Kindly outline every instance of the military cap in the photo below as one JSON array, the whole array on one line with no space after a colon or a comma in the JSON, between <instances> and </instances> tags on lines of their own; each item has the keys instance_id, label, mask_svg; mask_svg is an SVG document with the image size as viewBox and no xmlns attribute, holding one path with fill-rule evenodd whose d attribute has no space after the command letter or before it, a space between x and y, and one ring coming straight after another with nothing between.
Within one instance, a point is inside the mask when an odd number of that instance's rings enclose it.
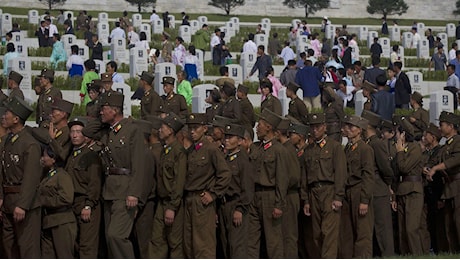
<instances>
[{"instance_id":1,"label":"military cap","mask_svg":"<svg viewBox=\"0 0 460 260\"><path fill-rule=\"evenodd\" d=\"M364 81L363 84L362 88L367 90L371 93L375 92L376 90L375 85L371 83L368 81Z\"/></svg>"},{"instance_id":2,"label":"military cap","mask_svg":"<svg viewBox=\"0 0 460 260\"><path fill-rule=\"evenodd\" d=\"M89 83L86 84L87 88L88 93L91 90L98 92L100 92L100 86L93 82Z\"/></svg>"},{"instance_id":3,"label":"military cap","mask_svg":"<svg viewBox=\"0 0 460 260\"><path fill-rule=\"evenodd\" d=\"M153 82L155 77L153 73L145 71L144 70L140 76L140 79L146 81L148 85L152 85Z\"/></svg>"},{"instance_id":4,"label":"military cap","mask_svg":"<svg viewBox=\"0 0 460 260\"><path fill-rule=\"evenodd\" d=\"M92 119L94 120L88 120L85 126L82 130L82 134L87 137L94 140L100 140L101 136L102 122L101 124L100 120Z\"/></svg>"},{"instance_id":5,"label":"military cap","mask_svg":"<svg viewBox=\"0 0 460 260\"><path fill-rule=\"evenodd\" d=\"M228 81L225 81L223 84L222 88L221 86L221 91L225 93L228 97L229 96L233 95L235 91L235 87L233 83Z\"/></svg>"},{"instance_id":6,"label":"military cap","mask_svg":"<svg viewBox=\"0 0 460 260\"><path fill-rule=\"evenodd\" d=\"M76 125L79 125L85 127L85 126L88 122L88 118L86 116L83 116L79 117L74 117L73 119L69 120L68 124L69 130L72 126Z\"/></svg>"},{"instance_id":7,"label":"military cap","mask_svg":"<svg viewBox=\"0 0 460 260\"><path fill-rule=\"evenodd\" d=\"M212 126L217 127L222 127L222 128L231 123L233 121L229 118L217 115L213 118L212 122L209 122Z\"/></svg>"},{"instance_id":8,"label":"military cap","mask_svg":"<svg viewBox=\"0 0 460 260\"><path fill-rule=\"evenodd\" d=\"M163 32L163 35L169 39L171 37L169 33L165 32Z\"/></svg>"},{"instance_id":9,"label":"military cap","mask_svg":"<svg viewBox=\"0 0 460 260\"><path fill-rule=\"evenodd\" d=\"M243 138L246 130L244 126L239 125L235 124L229 124L224 127L224 134L227 135L237 136Z\"/></svg>"},{"instance_id":10,"label":"military cap","mask_svg":"<svg viewBox=\"0 0 460 260\"><path fill-rule=\"evenodd\" d=\"M170 127L176 133L180 131L184 125L184 123L175 113L171 112L166 117L162 119L163 123L164 124Z\"/></svg>"},{"instance_id":11,"label":"military cap","mask_svg":"<svg viewBox=\"0 0 460 260\"><path fill-rule=\"evenodd\" d=\"M382 120L380 124L380 128L383 129L393 130L394 126L392 121L388 120L384 120L386 119Z\"/></svg>"},{"instance_id":12,"label":"military cap","mask_svg":"<svg viewBox=\"0 0 460 260\"><path fill-rule=\"evenodd\" d=\"M329 87L333 89L336 89L338 85L333 82L325 82L321 85L323 85L323 87Z\"/></svg>"},{"instance_id":13,"label":"military cap","mask_svg":"<svg viewBox=\"0 0 460 260\"><path fill-rule=\"evenodd\" d=\"M74 104L66 100L58 98L56 98L53 102L51 106L52 109L55 109L71 114L73 110Z\"/></svg>"},{"instance_id":14,"label":"military cap","mask_svg":"<svg viewBox=\"0 0 460 260\"><path fill-rule=\"evenodd\" d=\"M102 106L123 107L124 95L118 92L108 92L102 99L101 106Z\"/></svg>"},{"instance_id":15,"label":"military cap","mask_svg":"<svg viewBox=\"0 0 460 260\"><path fill-rule=\"evenodd\" d=\"M40 73L39 77L44 77L50 79L54 79L54 74L55 74L54 70L46 68L44 68L43 70L42 68L41 75Z\"/></svg>"},{"instance_id":16,"label":"military cap","mask_svg":"<svg viewBox=\"0 0 460 260\"><path fill-rule=\"evenodd\" d=\"M249 90L249 89L248 87L241 84L240 85L239 83L238 88L237 90L245 94L248 94Z\"/></svg>"},{"instance_id":17,"label":"military cap","mask_svg":"<svg viewBox=\"0 0 460 260\"><path fill-rule=\"evenodd\" d=\"M399 125L400 124L402 119L404 116L394 114L392 117L392 120L393 126Z\"/></svg>"},{"instance_id":18,"label":"military cap","mask_svg":"<svg viewBox=\"0 0 460 260\"><path fill-rule=\"evenodd\" d=\"M9 74L8 78L14 81L19 85L21 82L23 78L23 76L17 72L15 71L11 71Z\"/></svg>"},{"instance_id":19,"label":"military cap","mask_svg":"<svg viewBox=\"0 0 460 260\"><path fill-rule=\"evenodd\" d=\"M112 82L112 74L110 73L102 73L101 76L101 81L104 82Z\"/></svg>"},{"instance_id":20,"label":"military cap","mask_svg":"<svg viewBox=\"0 0 460 260\"><path fill-rule=\"evenodd\" d=\"M193 114L189 114L186 119L186 124L195 124L206 125L207 123L207 117L205 113L191 113Z\"/></svg>"},{"instance_id":21,"label":"military cap","mask_svg":"<svg viewBox=\"0 0 460 260\"><path fill-rule=\"evenodd\" d=\"M361 117L368 120L369 125L375 128L379 127L381 124L381 116L375 113L368 110L363 110Z\"/></svg>"},{"instance_id":22,"label":"military cap","mask_svg":"<svg viewBox=\"0 0 460 260\"><path fill-rule=\"evenodd\" d=\"M305 136L306 138L309 135L310 131L310 127L308 126L307 125L294 123L295 124L291 124L289 129L288 132L293 133L294 133Z\"/></svg>"},{"instance_id":23,"label":"military cap","mask_svg":"<svg viewBox=\"0 0 460 260\"><path fill-rule=\"evenodd\" d=\"M287 90L288 89L294 92L295 94L297 91L300 87L299 85L294 82L290 81L287 86Z\"/></svg>"},{"instance_id":24,"label":"military cap","mask_svg":"<svg viewBox=\"0 0 460 260\"><path fill-rule=\"evenodd\" d=\"M440 129L435 125L432 123L431 122L429 126L426 130L426 132L427 132L431 134L437 138L437 140L440 140L442 136Z\"/></svg>"},{"instance_id":25,"label":"military cap","mask_svg":"<svg viewBox=\"0 0 460 260\"><path fill-rule=\"evenodd\" d=\"M325 123L325 114L323 113L311 113L307 115L307 121L310 125L317 124L321 124Z\"/></svg>"},{"instance_id":26,"label":"military cap","mask_svg":"<svg viewBox=\"0 0 460 260\"><path fill-rule=\"evenodd\" d=\"M0 119L6 112L8 110L4 107L0 107Z\"/></svg>"},{"instance_id":27,"label":"military cap","mask_svg":"<svg viewBox=\"0 0 460 260\"><path fill-rule=\"evenodd\" d=\"M26 121L33 111L33 108L28 105L25 101L19 98L15 97L8 99L8 101L5 105L6 108L14 114L23 120Z\"/></svg>"},{"instance_id":28,"label":"military cap","mask_svg":"<svg viewBox=\"0 0 460 260\"><path fill-rule=\"evenodd\" d=\"M459 120L458 116L453 113L445 111L442 111L439 117L439 121L442 122L453 123L451 124L457 125L459 124Z\"/></svg>"},{"instance_id":29,"label":"military cap","mask_svg":"<svg viewBox=\"0 0 460 260\"><path fill-rule=\"evenodd\" d=\"M401 119L399 125L405 133L412 135L413 137L415 133L415 131L413 126L405 117L401 117Z\"/></svg>"},{"instance_id":30,"label":"military cap","mask_svg":"<svg viewBox=\"0 0 460 260\"><path fill-rule=\"evenodd\" d=\"M133 123L139 131L145 135L150 135L152 131L153 126L152 122L145 120L140 119L136 119L132 121L134 122Z\"/></svg>"},{"instance_id":31,"label":"military cap","mask_svg":"<svg viewBox=\"0 0 460 260\"><path fill-rule=\"evenodd\" d=\"M157 116L149 115L148 114L145 118L145 120L150 121L152 125L152 129L159 130L161 127L163 122L161 118Z\"/></svg>"},{"instance_id":32,"label":"military cap","mask_svg":"<svg viewBox=\"0 0 460 260\"><path fill-rule=\"evenodd\" d=\"M281 117L270 110L268 109L264 109L259 116L259 119L261 119L265 121L270 124L273 128L276 128L280 123L282 119Z\"/></svg>"},{"instance_id":33,"label":"military cap","mask_svg":"<svg viewBox=\"0 0 460 260\"><path fill-rule=\"evenodd\" d=\"M163 76L162 83L163 84L167 84L174 85L175 81L175 78L169 76L165 76L164 78Z\"/></svg>"},{"instance_id":34,"label":"military cap","mask_svg":"<svg viewBox=\"0 0 460 260\"><path fill-rule=\"evenodd\" d=\"M102 85L102 80L100 79L95 79L91 81L91 83L99 87L100 88L101 88L103 84Z\"/></svg>"},{"instance_id":35,"label":"military cap","mask_svg":"<svg viewBox=\"0 0 460 260\"><path fill-rule=\"evenodd\" d=\"M267 87L268 88L272 89L273 85L271 81L267 78L262 78L264 79L260 80L260 87L263 88Z\"/></svg>"},{"instance_id":36,"label":"military cap","mask_svg":"<svg viewBox=\"0 0 460 260\"><path fill-rule=\"evenodd\" d=\"M352 115L353 116L349 116L347 121L345 123L353 125L362 129L367 129L367 127L369 122L368 120L361 117Z\"/></svg>"},{"instance_id":37,"label":"military cap","mask_svg":"<svg viewBox=\"0 0 460 260\"><path fill-rule=\"evenodd\" d=\"M423 96L418 92L416 91L412 93L411 96L412 99L419 104L422 104L423 100Z\"/></svg>"},{"instance_id":38,"label":"military cap","mask_svg":"<svg viewBox=\"0 0 460 260\"><path fill-rule=\"evenodd\" d=\"M292 121L287 118L282 118L282 119L278 125L276 127L277 130L283 131L287 131L290 127L292 123L290 122Z\"/></svg>"}]
</instances>

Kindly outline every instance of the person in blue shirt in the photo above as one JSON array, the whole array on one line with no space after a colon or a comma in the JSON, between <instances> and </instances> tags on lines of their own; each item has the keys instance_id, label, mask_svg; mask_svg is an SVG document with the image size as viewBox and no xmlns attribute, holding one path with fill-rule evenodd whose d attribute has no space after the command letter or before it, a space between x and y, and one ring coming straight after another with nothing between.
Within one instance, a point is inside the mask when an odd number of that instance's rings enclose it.
<instances>
[{"instance_id":1,"label":"person in blue shirt","mask_svg":"<svg viewBox=\"0 0 460 260\"><path fill-rule=\"evenodd\" d=\"M452 60L451 60L449 64L455 65L455 75L460 78L460 50L457 50L456 53L456 58Z\"/></svg>"},{"instance_id":2,"label":"person in blue shirt","mask_svg":"<svg viewBox=\"0 0 460 260\"><path fill-rule=\"evenodd\" d=\"M53 37L53 41L54 41L52 53L50 57L50 61L53 67L56 68L60 62L64 62L64 64L67 60L67 54L63 44L60 40L60 35L58 34L54 34Z\"/></svg>"},{"instance_id":3,"label":"person in blue shirt","mask_svg":"<svg viewBox=\"0 0 460 260\"><path fill-rule=\"evenodd\" d=\"M312 66L312 62L309 60L305 60L305 67L297 72L296 76L295 81L298 85L300 85L303 91L303 100L309 111L313 109L321 109L321 100L319 83L325 80L320 70L316 67Z\"/></svg>"},{"instance_id":4,"label":"person in blue shirt","mask_svg":"<svg viewBox=\"0 0 460 260\"><path fill-rule=\"evenodd\" d=\"M15 51L15 47L13 43L8 43L7 46L7 52L4 56L3 61L3 73L6 77L9 73L8 68L9 65L8 64L10 60L15 58L19 57L19 54Z\"/></svg>"}]
</instances>

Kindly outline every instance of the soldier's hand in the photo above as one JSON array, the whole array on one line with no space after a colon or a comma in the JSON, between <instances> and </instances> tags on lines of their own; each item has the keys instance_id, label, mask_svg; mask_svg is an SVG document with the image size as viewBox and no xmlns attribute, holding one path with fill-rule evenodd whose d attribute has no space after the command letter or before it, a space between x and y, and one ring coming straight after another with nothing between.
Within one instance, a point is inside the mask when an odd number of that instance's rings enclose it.
<instances>
[{"instance_id":1,"label":"soldier's hand","mask_svg":"<svg viewBox=\"0 0 460 260\"><path fill-rule=\"evenodd\" d=\"M277 219L281 217L283 213L284 212L280 209L276 208L274 208L272 214L273 218Z\"/></svg>"},{"instance_id":2,"label":"soldier's hand","mask_svg":"<svg viewBox=\"0 0 460 260\"><path fill-rule=\"evenodd\" d=\"M432 176L436 173L436 169L435 171L434 167L430 169L426 174L426 179L429 181L433 181Z\"/></svg>"},{"instance_id":3,"label":"soldier's hand","mask_svg":"<svg viewBox=\"0 0 460 260\"><path fill-rule=\"evenodd\" d=\"M412 123L416 122L416 119L413 117L409 117L410 122Z\"/></svg>"},{"instance_id":4,"label":"soldier's hand","mask_svg":"<svg viewBox=\"0 0 460 260\"><path fill-rule=\"evenodd\" d=\"M56 134L55 132L54 125L51 121L49 124L49 134L51 138L51 139L55 139Z\"/></svg>"},{"instance_id":5,"label":"soldier's hand","mask_svg":"<svg viewBox=\"0 0 460 260\"><path fill-rule=\"evenodd\" d=\"M397 202L396 201L392 201L391 203L391 207L394 212L397 212Z\"/></svg>"},{"instance_id":6,"label":"soldier's hand","mask_svg":"<svg viewBox=\"0 0 460 260\"><path fill-rule=\"evenodd\" d=\"M437 209L441 209L445 207L445 202L442 200L438 200L437 203Z\"/></svg>"},{"instance_id":7,"label":"soldier's hand","mask_svg":"<svg viewBox=\"0 0 460 260\"><path fill-rule=\"evenodd\" d=\"M214 201L213 200L213 199L210 193L208 192L203 192L201 195L201 200L202 204L206 205L206 206Z\"/></svg>"},{"instance_id":8,"label":"soldier's hand","mask_svg":"<svg viewBox=\"0 0 460 260\"><path fill-rule=\"evenodd\" d=\"M15 207L13 214L14 221L17 222L21 222L25 217L25 210L23 210L23 209L19 207Z\"/></svg>"},{"instance_id":9,"label":"soldier's hand","mask_svg":"<svg viewBox=\"0 0 460 260\"><path fill-rule=\"evenodd\" d=\"M167 226L171 226L173 224L175 217L175 211L174 211L170 209L166 209L164 215L164 221Z\"/></svg>"},{"instance_id":10,"label":"soldier's hand","mask_svg":"<svg viewBox=\"0 0 460 260\"><path fill-rule=\"evenodd\" d=\"M359 213L361 216L365 216L367 214L368 210L368 204L360 203L359 206Z\"/></svg>"},{"instance_id":11,"label":"soldier's hand","mask_svg":"<svg viewBox=\"0 0 460 260\"><path fill-rule=\"evenodd\" d=\"M310 205L309 204L305 204L303 208L303 211L306 216L311 216L310 207Z\"/></svg>"},{"instance_id":12,"label":"soldier's hand","mask_svg":"<svg viewBox=\"0 0 460 260\"><path fill-rule=\"evenodd\" d=\"M81 214L81 218L84 222L88 222L90 221L91 213L91 209L82 209Z\"/></svg>"},{"instance_id":13,"label":"soldier's hand","mask_svg":"<svg viewBox=\"0 0 460 260\"><path fill-rule=\"evenodd\" d=\"M334 200L332 203L332 209L336 211L340 210L340 209L342 206L342 202L340 201Z\"/></svg>"},{"instance_id":14,"label":"soldier's hand","mask_svg":"<svg viewBox=\"0 0 460 260\"><path fill-rule=\"evenodd\" d=\"M138 198L137 198L133 196L127 196L126 201L126 205L128 208L132 208L137 206L138 202Z\"/></svg>"},{"instance_id":15,"label":"soldier's hand","mask_svg":"<svg viewBox=\"0 0 460 260\"><path fill-rule=\"evenodd\" d=\"M233 214L233 222L235 226L236 227L237 227L241 226L242 222L242 212L241 212L237 210L235 210Z\"/></svg>"}]
</instances>

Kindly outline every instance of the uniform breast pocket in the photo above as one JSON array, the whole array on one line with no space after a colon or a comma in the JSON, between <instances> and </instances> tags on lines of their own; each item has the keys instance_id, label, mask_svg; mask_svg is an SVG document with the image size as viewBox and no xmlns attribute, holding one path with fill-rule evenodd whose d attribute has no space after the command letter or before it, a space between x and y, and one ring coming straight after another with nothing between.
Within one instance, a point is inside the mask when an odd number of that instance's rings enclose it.
<instances>
[{"instance_id":1,"label":"uniform breast pocket","mask_svg":"<svg viewBox=\"0 0 460 260\"><path fill-rule=\"evenodd\" d=\"M173 179L174 177L174 167L175 163L173 159L165 159L163 162L163 175L168 179Z\"/></svg>"},{"instance_id":2,"label":"uniform breast pocket","mask_svg":"<svg viewBox=\"0 0 460 260\"><path fill-rule=\"evenodd\" d=\"M264 165L267 167L274 167L275 161L275 156L271 154L270 155L266 155L263 160Z\"/></svg>"},{"instance_id":3,"label":"uniform breast pocket","mask_svg":"<svg viewBox=\"0 0 460 260\"><path fill-rule=\"evenodd\" d=\"M332 175L333 170L332 154L327 152L322 152L319 157L319 164L322 169L322 172L327 175L328 174ZM332 177L331 175L330 177Z\"/></svg>"}]
</instances>

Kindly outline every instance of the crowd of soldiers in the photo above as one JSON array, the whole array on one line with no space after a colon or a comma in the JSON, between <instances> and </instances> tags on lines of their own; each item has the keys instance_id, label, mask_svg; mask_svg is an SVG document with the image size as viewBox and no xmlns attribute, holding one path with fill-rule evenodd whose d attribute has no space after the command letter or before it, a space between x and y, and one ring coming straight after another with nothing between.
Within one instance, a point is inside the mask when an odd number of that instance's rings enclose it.
<instances>
[{"instance_id":1,"label":"crowd of soldiers","mask_svg":"<svg viewBox=\"0 0 460 260\"><path fill-rule=\"evenodd\" d=\"M124 95L112 89L112 75L105 73L87 85L92 102L88 103L86 116L70 118L74 104L63 99L60 90L53 87L54 71L44 68L34 84L38 99L36 111L37 128L24 125L34 110L24 100L18 87L22 78L11 71L8 80L11 96L2 95L4 105L1 109L0 146L2 159L0 197L2 228L2 257L15 258L265 258L368 258L375 256L391 257L397 253L419 255L435 252L457 252L460 230L459 192L460 174L460 140L457 134L460 118L452 113L442 112L439 118L439 128L431 123L417 132L418 118L394 116L393 121L382 120L380 116L365 109L361 116L346 116L337 96L329 85L322 88L323 112L308 112L303 102L295 95L300 86L292 82L287 84L287 95L290 99L288 116L282 117L280 100L272 95L272 83L267 79L260 80L260 88L264 97L260 114L256 116L247 95L249 88L226 77L220 78L206 100L212 105L203 113L189 113L184 97L174 92L174 77L163 77L162 82L165 95L161 96L153 89L154 75L148 72L141 73L139 84L144 93L141 102L141 120L123 116ZM348 143L342 147L342 137L347 137ZM438 145L442 137L446 140L444 146ZM254 141L254 126L258 141Z\"/></svg>"}]
</instances>

